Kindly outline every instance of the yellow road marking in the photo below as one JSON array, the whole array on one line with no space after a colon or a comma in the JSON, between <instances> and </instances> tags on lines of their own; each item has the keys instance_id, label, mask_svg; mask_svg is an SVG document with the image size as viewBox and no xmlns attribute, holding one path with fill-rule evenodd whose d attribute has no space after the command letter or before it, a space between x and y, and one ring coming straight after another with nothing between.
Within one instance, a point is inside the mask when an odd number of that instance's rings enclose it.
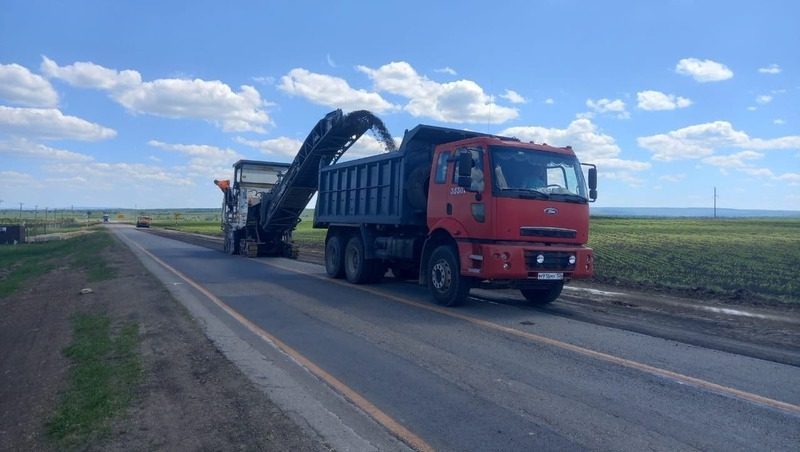
<instances>
[{"instance_id":1,"label":"yellow road marking","mask_svg":"<svg viewBox=\"0 0 800 452\"><path fill-rule=\"evenodd\" d=\"M316 376L324 381L370 416L411 447L421 452L434 451L434 448L365 398L338 379L321 368L288 345L250 321L198 283L165 262L138 244L130 242L149 257L199 291L215 304L257 336L266 341L271 343L289 356Z\"/></svg>"},{"instance_id":2,"label":"yellow road marking","mask_svg":"<svg viewBox=\"0 0 800 452\"><path fill-rule=\"evenodd\" d=\"M538 343L555 347L603 361L638 370L653 375L670 379L721 394L781 410L796 415L800 415L800 406L786 402L780 401L712 382L601 352L502 325L458 312L454 310L419 302L362 285L356 285L343 281L281 265L274 262L268 262L260 260L254 260L254 262L292 272L309 276L321 280L358 290L389 299L400 303L438 313L468 322L490 330L498 331L519 337Z\"/></svg>"}]
</instances>

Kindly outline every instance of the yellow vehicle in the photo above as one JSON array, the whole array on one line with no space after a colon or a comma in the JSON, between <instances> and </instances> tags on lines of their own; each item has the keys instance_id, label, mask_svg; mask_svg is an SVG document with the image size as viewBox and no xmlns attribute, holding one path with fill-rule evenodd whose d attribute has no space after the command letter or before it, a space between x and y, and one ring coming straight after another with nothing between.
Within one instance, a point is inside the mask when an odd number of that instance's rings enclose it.
<instances>
[{"instance_id":1,"label":"yellow vehicle","mask_svg":"<svg viewBox=\"0 0 800 452\"><path fill-rule=\"evenodd\" d=\"M149 228L150 226L151 220L152 220L150 216L138 216L136 224L137 229L138 228Z\"/></svg>"}]
</instances>

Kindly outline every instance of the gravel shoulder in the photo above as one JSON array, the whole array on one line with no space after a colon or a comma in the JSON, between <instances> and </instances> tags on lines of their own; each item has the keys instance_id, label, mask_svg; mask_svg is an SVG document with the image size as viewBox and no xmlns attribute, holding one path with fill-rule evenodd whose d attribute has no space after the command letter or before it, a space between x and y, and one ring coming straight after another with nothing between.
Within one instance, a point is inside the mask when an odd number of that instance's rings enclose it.
<instances>
[{"instance_id":1,"label":"gravel shoulder","mask_svg":"<svg viewBox=\"0 0 800 452\"><path fill-rule=\"evenodd\" d=\"M55 410L61 393L65 388L69 362L61 352L71 341L71 317L78 313L100 313L110 317L115 326L134 321L140 325L140 350L144 379L129 410L122 416L113 420L105 431L95 436L83 449L90 450L271 450L315 451L328 449L318 439L296 424L227 359L216 348L185 310L143 266L127 247L115 239L113 247L104 256L117 271L113 279L88 285L86 274L64 265L29 283L15 294L0 300L0 407L0 450L57 450L45 435L45 423ZM80 289L91 286L93 293L80 296Z\"/></svg>"}]
</instances>

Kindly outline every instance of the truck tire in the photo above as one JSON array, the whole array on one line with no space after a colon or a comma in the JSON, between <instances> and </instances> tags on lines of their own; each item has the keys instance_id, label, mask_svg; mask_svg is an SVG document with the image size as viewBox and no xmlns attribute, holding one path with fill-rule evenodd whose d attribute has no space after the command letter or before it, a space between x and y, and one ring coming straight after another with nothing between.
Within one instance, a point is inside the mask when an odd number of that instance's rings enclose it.
<instances>
[{"instance_id":1,"label":"truck tire","mask_svg":"<svg viewBox=\"0 0 800 452\"><path fill-rule=\"evenodd\" d=\"M325 248L325 266L326 272L329 277L341 279L345 276L344 259L344 250L345 246L344 241L345 238L339 234L333 234L327 240Z\"/></svg>"},{"instance_id":2,"label":"truck tire","mask_svg":"<svg viewBox=\"0 0 800 452\"><path fill-rule=\"evenodd\" d=\"M538 305L542 305L550 303L556 300L561 294L563 287L563 280L562 282L554 283L549 287L543 288L524 288L519 290L529 303Z\"/></svg>"},{"instance_id":3,"label":"truck tire","mask_svg":"<svg viewBox=\"0 0 800 452\"><path fill-rule=\"evenodd\" d=\"M440 305L448 307L462 305L468 296L471 284L470 279L461 275L459 262L457 254L452 246L446 245L441 245L432 252L428 267L428 285L435 302Z\"/></svg>"},{"instance_id":4,"label":"truck tire","mask_svg":"<svg viewBox=\"0 0 800 452\"><path fill-rule=\"evenodd\" d=\"M363 241L359 235L355 235L349 239L344 251L344 265L345 276L348 281L355 284L363 284L373 282L384 275L386 268L382 263L372 259L366 259Z\"/></svg>"}]
</instances>

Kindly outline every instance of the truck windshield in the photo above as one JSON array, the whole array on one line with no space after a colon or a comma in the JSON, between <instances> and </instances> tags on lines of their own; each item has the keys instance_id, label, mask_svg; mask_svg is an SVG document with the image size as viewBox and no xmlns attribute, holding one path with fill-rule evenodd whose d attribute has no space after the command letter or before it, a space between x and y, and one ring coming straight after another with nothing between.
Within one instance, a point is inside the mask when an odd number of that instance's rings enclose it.
<instances>
[{"instance_id":1,"label":"truck windshield","mask_svg":"<svg viewBox=\"0 0 800 452\"><path fill-rule=\"evenodd\" d=\"M520 148L500 146L493 146L489 148L493 180L493 190L497 196L526 197L541 199L550 199L556 201L579 202L588 202L584 178L579 161L575 156Z\"/></svg>"}]
</instances>

